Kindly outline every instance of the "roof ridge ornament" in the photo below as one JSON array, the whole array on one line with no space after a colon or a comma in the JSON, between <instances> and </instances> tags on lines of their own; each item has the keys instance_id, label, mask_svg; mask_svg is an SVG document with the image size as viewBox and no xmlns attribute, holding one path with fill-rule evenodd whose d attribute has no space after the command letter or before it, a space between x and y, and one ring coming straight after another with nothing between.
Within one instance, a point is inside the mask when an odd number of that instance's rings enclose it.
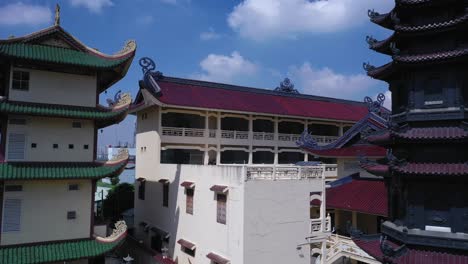
<instances>
[{"instance_id":1,"label":"roof ridge ornament","mask_svg":"<svg viewBox=\"0 0 468 264\"><path fill-rule=\"evenodd\" d=\"M384 94L383 93L379 93L377 96L377 97L376 101L374 101L368 96L367 95L364 99L364 101L367 105L369 112L374 113L379 113L381 108L383 105L386 99Z\"/></svg>"},{"instance_id":2,"label":"roof ridge ornament","mask_svg":"<svg viewBox=\"0 0 468 264\"><path fill-rule=\"evenodd\" d=\"M154 61L150 58L148 57L143 57L139 60L139 64L142 68L143 75L143 82L147 89L152 89L155 94L157 94L161 93L161 89L157 83L157 80L161 79L163 76L162 72L158 71L153 71L156 69L156 65Z\"/></svg>"},{"instance_id":3,"label":"roof ridge ornament","mask_svg":"<svg viewBox=\"0 0 468 264\"><path fill-rule=\"evenodd\" d=\"M366 36L366 41L369 45L369 47L371 47L378 42L377 39L376 39L372 36L368 36L370 35Z\"/></svg>"},{"instance_id":4,"label":"roof ridge ornament","mask_svg":"<svg viewBox=\"0 0 468 264\"><path fill-rule=\"evenodd\" d=\"M368 12L369 19L370 17L371 19L376 17L380 15L381 14L377 12L373 9L369 9Z\"/></svg>"},{"instance_id":5,"label":"roof ridge ornament","mask_svg":"<svg viewBox=\"0 0 468 264\"><path fill-rule=\"evenodd\" d=\"M289 78L286 77L281 83L280 81L280 86L275 88L274 90L277 91L281 92L290 93L299 94L298 90L294 88L294 85Z\"/></svg>"},{"instance_id":6,"label":"roof ridge ornament","mask_svg":"<svg viewBox=\"0 0 468 264\"><path fill-rule=\"evenodd\" d=\"M60 6L57 2L55 9L55 17L54 26L60 26Z\"/></svg>"},{"instance_id":7,"label":"roof ridge ornament","mask_svg":"<svg viewBox=\"0 0 468 264\"><path fill-rule=\"evenodd\" d=\"M366 64L364 61L363 65L363 69L367 72L371 71L375 69L376 69L376 67L372 65L368 62Z\"/></svg>"}]
</instances>

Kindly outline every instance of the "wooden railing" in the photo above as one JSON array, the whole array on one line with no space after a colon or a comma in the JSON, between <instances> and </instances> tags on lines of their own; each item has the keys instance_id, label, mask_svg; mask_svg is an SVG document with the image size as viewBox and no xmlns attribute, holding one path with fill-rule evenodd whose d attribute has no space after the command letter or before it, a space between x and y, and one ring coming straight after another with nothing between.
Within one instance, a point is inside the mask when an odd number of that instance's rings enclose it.
<instances>
[{"instance_id":1,"label":"wooden railing","mask_svg":"<svg viewBox=\"0 0 468 264\"><path fill-rule=\"evenodd\" d=\"M248 139L249 137L249 132L247 131L237 131L225 130L221 130L221 138L228 139Z\"/></svg>"},{"instance_id":2,"label":"wooden railing","mask_svg":"<svg viewBox=\"0 0 468 264\"><path fill-rule=\"evenodd\" d=\"M274 140L274 133L264 132L253 132L253 139L256 140L266 140L270 141Z\"/></svg>"},{"instance_id":3,"label":"wooden railing","mask_svg":"<svg viewBox=\"0 0 468 264\"><path fill-rule=\"evenodd\" d=\"M191 128L186 128L168 127L163 127L162 130L162 135L165 136L171 136L190 137L205 137L205 129Z\"/></svg>"},{"instance_id":4,"label":"wooden railing","mask_svg":"<svg viewBox=\"0 0 468 264\"><path fill-rule=\"evenodd\" d=\"M328 216L325 219L325 226L322 225L322 218L312 219L310 222L310 232L311 234L319 232L323 233L327 232L331 232L331 219L330 215L326 215Z\"/></svg>"}]
</instances>

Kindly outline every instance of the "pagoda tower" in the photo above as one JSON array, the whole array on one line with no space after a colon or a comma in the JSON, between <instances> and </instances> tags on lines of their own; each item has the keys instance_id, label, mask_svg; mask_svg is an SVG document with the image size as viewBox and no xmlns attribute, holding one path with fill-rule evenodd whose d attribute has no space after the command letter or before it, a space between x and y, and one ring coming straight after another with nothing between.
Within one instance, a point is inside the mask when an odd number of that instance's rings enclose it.
<instances>
[{"instance_id":1,"label":"pagoda tower","mask_svg":"<svg viewBox=\"0 0 468 264\"><path fill-rule=\"evenodd\" d=\"M362 166L370 172L385 177L389 200L389 221L382 223L381 255L377 258L389 263L434 263L436 262L404 262L405 257L418 250L451 256L455 255L466 260L468 245L468 75L468 2L463 0L397 0L394 9L385 14L369 11L370 20L374 23L395 32L388 38L379 42L371 37L367 37L370 48L380 53L392 56L392 62L377 68L365 62L364 67L370 77L387 82L392 93L392 111L389 128L369 136L367 140L375 145L385 146L388 150L386 159L382 162L363 161ZM437 263L459 263L448 260Z\"/></svg>"},{"instance_id":2,"label":"pagoda tower","mask_svg":"<svg viewBox=\"0 0 468 264\"><path fill-rule=\"evenodd\" d=\"M87 260L79 263L95 263L96 258L112 250L122 242L126 232L125 222L120 222L110 237L98 237L94 231L94 200L97 181L105 177L116 177L124 170L128 160L128 152L123 151L107 162L96 161L97 136L100 129L119 122L125 118L131 105L130 95L120 93L106 106L99 105L99 95L125 76L135 54L136 45L134 41L127 42L123 50L114 55L108 55L87 46L63 29L60 25L60 13L57 7L55 25L22 37L14 37L0 41L0 228L0 263L62 263L77 260Z\"/></svg>"}]
</instances>

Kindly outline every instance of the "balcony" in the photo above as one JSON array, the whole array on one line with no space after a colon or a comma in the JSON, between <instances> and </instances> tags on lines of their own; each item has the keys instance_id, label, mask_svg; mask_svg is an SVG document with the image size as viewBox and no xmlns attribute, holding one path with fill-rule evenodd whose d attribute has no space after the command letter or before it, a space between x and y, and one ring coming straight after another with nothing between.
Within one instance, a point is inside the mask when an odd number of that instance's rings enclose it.
<instances>
[{"instance_id":1,"label":"balcony","mask_svg":"<svg viewBox=\"0 0 468 264\"><path fill-rule=\"evenodd\" d=\"M189 128L168 127L167 127L163 127L162 130L162 135L165 136L188 137L205 137L205 129Z\"/></svg>"}]
</instances>

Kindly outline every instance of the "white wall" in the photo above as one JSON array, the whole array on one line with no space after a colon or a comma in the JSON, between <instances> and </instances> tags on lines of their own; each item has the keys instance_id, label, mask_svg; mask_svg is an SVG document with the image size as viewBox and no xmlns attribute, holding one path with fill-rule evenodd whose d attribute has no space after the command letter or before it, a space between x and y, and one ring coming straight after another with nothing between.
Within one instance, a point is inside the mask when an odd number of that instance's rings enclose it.
<instances>
[{"instance_id":1,"label":"white wall","mask_svg":"<svg viewBox=\"0 0 468 264\"><path fill-rule=\"evenodd\" d=\"M8 124L7 145L7 153L8 151L8 138L11 133L20 133L26 135L25 152L25 161L56 161L60 162L71 161L76 162L89 162L93 161L94 141L94 122L87 120L79 120L55 118L37 117L27 117L27 121L26 125L16 125ZM82 128L72 128L72 121L81 121ZM74 149L69 149L68 144L74 144ZM32 148L31 144L36 143L38 148ZM58 144L58 149L53 149L53 144ZM84 149L84 145L88 145L88 149Z\"/></svg>"},{"instance_id":2,"label":"white wall","mask_svg":"<svg viewBox=\"0 0 468 264\"><path fill-rule=\"evenodd\" d=\"M30 73L29 91L15 90L11 88L12 73L10 79L9 100L16 101L43 103L69 105L96 107L96 96L97 82L96 76L92 76L72 74L28 69L15 68L11 70L18 70L31 72Z\"/></svg>"},{"instance_id":3,"label":"white wall","mask_svg":"<svg viewBox=\"0 0 468 264\"><path fill-rule=\"evenodd\" d=\"M6 245L38 242L60 240L90 238L92 185L91 180L56 180L52 181L9 181L4 185L15 184L23 185L23 191L19 192L4 192L4 201L9 198L16 199L21 199L21 231L2 233L1 238L1 245ZM77 218L73 220L67 220L67 211L76 211ZM68 191L68 184L75 184L79 184L79 191Z\"/></svg>"},{"instance_id":4,"label":"white wall","mask_svg":"<svg viewBox=\"0 0 468 264\"><path fill-rule=\"evenodd\" d=\"M278 181L250 181L245 183L245 192L244 203L245 207L244 216L244 264L269 263L279 263L310 264L310 259L309 246L302 246L298 251L297 246L307 242L305 238L309 236L310 222L309 208L310 206L310 192L320 191L320 181L316 180L282 180Z\"/></svg>"},{"instance_id":5,"label":"white wall","mask_svg":"<svg viewBox=\"0 0 468 264\"><path fill-rule=\"evenodd\" d=\"M160 170L156 175L146 182L146 200L141 202L136 195L135 212L135 226L143 221L171 233L170 242L168 246L170 255L177 260L179 264L200 263L210 264L210 260L206 256L209 252L214 252L227 258L233 263L242 263L243 237L243 184L241 167L208 166L190 165L160 164ZM216 184L229 186L227 206L227 221L225 225L216 222L216 206L215 193L209 190L211 186ZM196 183L194 195L194 215L186 214L185 205L186 201L185 190L180 184L185 181L191 181ZM180 239L185 239L197 245L195 259L181 251L181 246L175 242ZM170 179L169 208L162 207L162 184L156 181L160 179ZM147 234L138 231L139 238L143 238L149 246L151 231ZM138 194L138 181L135 187Z\"/></svg>"}]
</instances>

